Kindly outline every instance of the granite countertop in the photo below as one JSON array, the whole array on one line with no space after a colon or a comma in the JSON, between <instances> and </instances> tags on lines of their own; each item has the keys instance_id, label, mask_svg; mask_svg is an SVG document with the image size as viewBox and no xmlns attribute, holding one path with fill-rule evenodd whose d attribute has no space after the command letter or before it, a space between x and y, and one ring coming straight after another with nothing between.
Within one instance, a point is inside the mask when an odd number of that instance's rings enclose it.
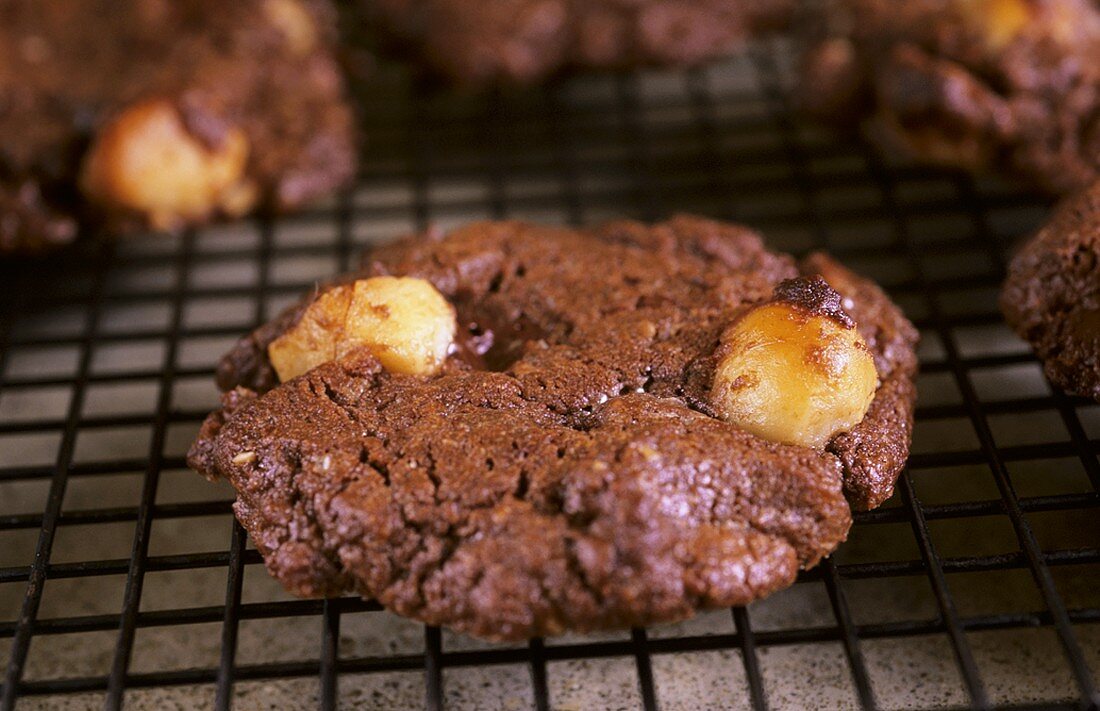
<instances>
[{"instance_id":1,"label":"granite countertop","mask_svg":"<svg viewBox=\"0 0 1100 711\"><path fill-rule=\"evenodd\" d=\"M173 366L185 374L172 379L162 455L176 465L217 396L209 375L217 358L257 317L256 285L266 283L268 314L341 266L340 228L353 246L396 237L426 218L444 226L500 215L559 222L645 214L638 197L639 166L597 134L574 152L576 184L562 179L561 163L518 154L505 166L466 165L466 154L438 158L439 172L409 173L383 141L351 200L351 222L336 225L330 203L305 216L282 219L268 235L252 222L204 230L193 238L161 236L121 243L108 268L98 315L100 334L128 334L94 341L73 459L83 473L69 476L50 562L128 561L134 537L134 516L83 524L80 516L94 510L134 511L141 499L161 383L157 375L174 344ZM997 402L1046 398L1050 392L1038 365L1027 357L998 360L1027 350L994 316L996 290L987 279L968 289L966 275L988 273L988 253L971 235L966 209L908 210L957 195L954 176L923 175L898 185L900 209L882 206L857 157L838 149L810 159L805 170L840 176L810 197L768 179L776 170L768 161L728 167L747 188L734 213L766 234L778 249L803 250L816 242L801 206L807 198L826 213L830 245L850 248L852 265L889 285L909 283L911 262L884 247L899 209L917 250L928 235L958 243L951 259L923 261L927 277L955 277L952 294L937 296L940 309L961 316L949 331L979 399L999 449L1069 439L1056 409L998 407ZM907 633L907 622L935 620L940 613L909 518L890 522L862 521L832 559L842 568L887 561L901 562L887 578L844 574L839 584L854 623L862 628L860 646L877 702L884 709L967 705L968 699L945 631ZM774 709L855 709L859 702L826 584L817 576L747 608L753 633L781 643L785 630L820 628L820 642L763 644L756 650L768 703ZM980 515L929 517L930 541L941 558L957 562L985 556L1008 563L973 572L945 572L959 617L1042 612L1045 604L1023 560L1011 522L995 502ZM21 315L13 328L16 340L3 359L3 380L45 379L33 387L0 387L0 424L67 418L89 305L77 297ZM931 452L981 452L971 421L955 407L963 400L949 367L922 374L912 473L913 493L925 507L1001 500L993 476L980 454L931 467L919 459ZM966 634L988 692L995 702L1023 703L1074 698L1075 686L1052 626L988 629L977 623ZM660 709L748 708L751 698L739 650L653 654L652 669ZM554 709L635 709L641 706L635 658L627 655L547 663L550 702ZM129 673L218 668L223 625L204 623L139 626ZM103 676L109 673L118 633L114 630L34 635L23 677L25 681ZM523 663L444 669L444 695L447 709L528 709L535 705L530 671ZM320 616L241 620L236 660L238 665L317 660L321 644ZM765 103L735 63L707 74L717 97L712 119L719 126L758 122L757 130L729 132L723 150L779 151ZM651 161L674 155L698 137L688 86L678 75L655 73L642 82ZM381 611L342 614L338 646L340 659L423 653L424 628ZM50 576L44 587L38 620L120 614L126 575L83 577ZM146 572L141 612L225 605L226 567ZM228 550L233 521L224 502L213 515L155 516L148 548L153 557ZM1052 453L1050 457L1010 457L1005 465L1019 498L1095 493L1079 457ZM339 705L348 708L416 708L424 706L425 676L420 670L339 675ZM1094 509L1046 511L1038 506L1025 515L1042 550L1100 549ZM316 676L268 681L238 681L233 688L236 709L316 709L320 690ZM62 435L58 425L0 432L0 460L7 467L52 467ZM164 512L200 502L230 501L232 492L181 467L161 470L155 500ZM127 709L207 709L214 702L214 683L126 691ZM1069 610L1100 607L1100 563L1050 566L1055 587ZM51 484L46 477L0 479L0 520L20 521L43 511ZM31 565L38 536L37 523L0 527L0 569ZM727 609L647 631L650 639L734 634L733 617ZM1003 200L985 217L1005 238L1026 232L1043 214ZM102 706L103 691L21 698L18 709L88 709ZM258 564L244 566L243 603L290 600ZM617 90L613 82L595 78L560 89L577 107L597 107ZM657 210L726 214L696 190L669 191ZM1080 622L1072 628L1093 671L1100 669L1100 624ZM0 581L0 623L17 619L27 583ZM928 295L904 286L897 298L916 320L928 317ZM1100 439L1100 406L1072 404L1087 437ZM943 330L926 329L921 355L925 362L944 362ZM184 336L173 342L169 326L177 308L169 293L181 277L187 294L179 309ZM481 642L444 632L444 652L484 648ZM809 153L835 139L804 129ZM846 208L871 216L857 225L838 217ZM177 258L184 238L194 258L182 268ZM10 634L0 639L0 664L10 652ZM629 640L629 632L582 639ZM576 644L582 638L564 637L546 645ZM134 462L116 469L96 462ZM906 506L897 495L886 506Z\"/></svg>"}]
</instances>

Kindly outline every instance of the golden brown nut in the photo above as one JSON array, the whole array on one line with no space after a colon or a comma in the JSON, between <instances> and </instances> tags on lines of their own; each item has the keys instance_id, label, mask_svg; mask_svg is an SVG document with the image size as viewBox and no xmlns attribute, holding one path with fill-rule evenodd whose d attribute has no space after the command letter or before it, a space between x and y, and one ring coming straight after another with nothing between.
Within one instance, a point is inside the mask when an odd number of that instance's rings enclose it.
<instances>
[{"instance_id":1,"label":"golden brown nut","mask_svg":"<svg viewBox=\"0 0 1100 711\"><path fill-rule=\"evenodd\" d=\"M966 20L979 30L985 38L988 47L994 51L1003 49L1024 30L1033 19L1033 14L1024 0L961 0L959 6Z\"/></svg>"},{"instance_id":2,"label":"golden brown nut","mask_svg":"<svg viewBox=\"0 0 1100 711\"><path fill-rule=\"evenodd\" d=\"M840 308L840 296L821 278L792 280L781 285L774 300L755 307L740 317L723 333L711 399L721 418L757 435L773 441L822 449L834 436L849 429L863 419L878 387L878 379L872 354L856 328Z\"/></svg>"},{"instance_id":3,"label":"golden brown nut","mask_svg":"<svg viewBox=\"0 0 1100 711\"><path fill-rule=\"evenodd\" d=\"M445 360L455 336L456 326L454 309L429 282L418 278L384 276L361 280L334 288L324 293L307 308L296 325L268 346L268 355L280 379L286 381L329 361L336 360L359 348L367 348L388 371L403 374L429 375L437 371Z\"/></svg>"},{"instance_id":4,"label":"golden brown nut","mask_svg":"<svg viewBox=\"0 0 1100 711\"><path fill-rule=\"evenodd\" d=\"M265 0L264 11L271 23L283 33L292 52L300 56L306 55L313 50L317 43L318 30L313 18L309 12L299 0Z\"/></svg>"},{"instance_id":5,"label":"golden brown nut","mask_svg":"<svg viewBox=\"0 0 1100 711\"><path fill-rule=\"evenodd\" d=\"M231 215L242 214L255 203L255 191L244 179L250 144L243 132L237 129L230 130L219 148L213 149L203 144L188 132L175 108L166 100L148 100L132 106L113 119L101 132L89 152L82 167L81 184L90 199L112 209L130 211L144 215L153 227L168 228L221 211Z\"/></svg>"}]
</instances>

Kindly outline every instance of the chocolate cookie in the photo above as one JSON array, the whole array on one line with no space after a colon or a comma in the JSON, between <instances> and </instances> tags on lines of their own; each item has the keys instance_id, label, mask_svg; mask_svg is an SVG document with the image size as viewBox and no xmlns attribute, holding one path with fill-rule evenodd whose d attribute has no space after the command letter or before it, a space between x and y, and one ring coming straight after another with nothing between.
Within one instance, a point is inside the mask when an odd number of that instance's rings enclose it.
<instances>
[{"instance_id":1,"label":"chocolate cookie","mask_svg":"<svg viewBox=\"0 0 1100 711\"><path fill-rule=\"evenodd\" d=\"M355 164L352 117L344 96L343 81L330 49L334 40L334 12L326 0L247 0L229 3L212 0L72 0L58 4L32 0L0 0L0 251L31 251L73 239L80 221L99 222L112 229L143 227L174 228L222 215L237 216L257 207L287 209L334 188L352 175Z\"/></svg>"},{"instance_id":2,"label":"chocolate cookie","mask_svg":"<svg viewBox=\"0 0 1100 711\"><path fill-rule=\"evenodd\" d=\"M370 21L407 45L435 70L459 82L472 83L500 80L529 82L568 67L616 68L645 64L682 66L694 64L728 53L747 37L785 25L793 11L795 0L496 0L488 3L481 0L360 0Z\"/></svg>"},{"instance_id":3,"label":"chocolate cookie","mask_svg":"<svg viewBox=\"0 0 1100 711\"><path fill-rule=\"evenodd\" d=\"M1068 392L1100 400L1100 183L1061 204L1050 222L1025 244L1012 260L1001 298L1002 309L1010 325L1034 347L1051 381Z\"/></svg>"},{"instance_id":4,"label":"chocolate cookie","mask_svg":"<svg viewBox=\"0 0 1100 711\"><path fill-rule=\"evenodd\" d=\"M889 496L907 455L912 424L916 331L879 288L819 254L802 261L766 251L759 237L746 228L680 216L657 226L622 221L579 231L509 222L476 224L445 235L431 233L372 250L363 257L362 270L323 287L271 323L241 340L218 368L224 407L209 417L189 454L189 464L209 478L227 478L238 492L235 510L272 572L290 591L306 597L356 591L403 615L488 638L509 639L680 619L701 608L745 604L790 584L846 538L853 509L874 508Z\"/></svg>"},{"instance_id":5,"label":"chocolate cookie","mask_svg":"<svg viewBox=\"0 0 1100 711\"><path fill-rule=\"evenodd\" d=\"M844 125L863 123L869 136L887 152L901 154L915 160L981 171L993 169L1010 171L1058 194L1084 186L1100 175L1100 5L1091 0L830 0L826 5L827 18L816 26L828 28L828 35L809 50L804 62L802 96L811 111Z\"/></svg>"}]
</instances>

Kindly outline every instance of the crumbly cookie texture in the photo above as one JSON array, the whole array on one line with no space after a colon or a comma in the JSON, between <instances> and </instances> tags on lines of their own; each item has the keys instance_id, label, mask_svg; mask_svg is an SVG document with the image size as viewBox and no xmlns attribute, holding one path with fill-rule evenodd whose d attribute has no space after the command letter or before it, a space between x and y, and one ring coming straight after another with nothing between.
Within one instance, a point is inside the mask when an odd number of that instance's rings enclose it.
<instances>
[{"instance_id":1,"label":"crumbly cookie texture","mask_svg":"<svg viewBox=\"0 0 1100 711\"><path fill-rule=\"evenodd\" d=\"M343 80L332 51L335 40L334 11L327 0L245 0L229 3L212 0L72 0L62 3L9 0L0 7L0 252L32 252L73 240L82 224L116 230L142 228L175 229L221 217L235 217L257 208L289 210L340 185L353 174L355 163L352 116L344 96Z\"/></svg>"},{"instance_id":2,"label":"crumbly cookie texture","mask_svg":"<svg viewBox=\"0 0 1100 711\"><path fill-rule=\"evenodd\" d=\"M400 614L496 640L679 620L702 608L745 604L788 585L845 539L853 510L873 507L889 496L907 454L912 423L915 331L880 289L820 254L801 261L765 250L759 237L745 228L689 217L654 225L622 221L579 231L518 223L482 223L394 243L365 254L360 272L339 278L240 342L218 368L224 406L208 418L189 454L190 464L208 477L228 479L237 491L235 510L275 577L298 595L331 595L353 590ZM720 363L731 354L722 336L747 315L795 303L812 329L795 333L800 345L823 329L822 345L837 337L842 373L854 347L866 349L878 386L864 416L818 446L785 445L724 420L712 397ZM401 374L387 368L368 346L329 352L326 361L283 383L269 359L270 347L316 313L316 304L365 280L396 276L426 281L455 309L457 330L440 369L428 374Z\"/></svg>"},{"instance_id":3,"label":"crumbly cookie texture","mask_svg":"<svg viewBox=\"0 0 1100 711\"><path fill-rule=\"evenodd\" d=\"M1001 306L1008 322L1021 337L1029 341L1044 364L1045 372L1052 382L1068 392L1100 400L1100 183L1063 202L1046 226L1022 246L1011 262L1001 297Z\"/></svg>"},{"instance_id":4,"label":"crumbly cookie texture","mask_svg":"<svg viewBox=\"0 0 1100 711\"><path fill-rule=\"evenodd\" d=\"M797 4L792 0L552 0L359 0L369 20L403 42L435 70L460 83L499 81L529 82L569 67L623 67L643 64L684 66L730 53L749 37L786 26Z\"/></svg>"},{"instance_id":5,"label":"crumbly cookie texture","mask_svg":"<svg viewBox=\"0 0 1100 711\"><path fill-rule=\"evenodd\" d=\"M1005 170L1058 194L1086 186L1100 175L1100 4L1087 0L829 0L815 27L827 29L807 53L803 63L801 96L813 112L843 125L863 124L869 137L888 154L902 154L911 159L978 171Z\"/></svg>"}]
</instances>

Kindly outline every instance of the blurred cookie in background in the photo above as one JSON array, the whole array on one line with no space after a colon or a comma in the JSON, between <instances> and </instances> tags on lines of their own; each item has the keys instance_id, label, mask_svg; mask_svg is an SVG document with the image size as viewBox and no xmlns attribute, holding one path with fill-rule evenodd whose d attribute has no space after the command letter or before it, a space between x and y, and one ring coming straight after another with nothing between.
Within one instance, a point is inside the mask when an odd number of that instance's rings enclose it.
<instances>
[{"instance_id":1,"label":"blurred cookie in background","mask_svg":"<svg viewBox=\"0 0 1100 711\"><path fill-rule=\"evenodd\" d=\"M34 252L73 240L81 224L95 225L109 230L174 229L262 209L289 210L340 185L353 175L356 163L353 116L345 100L344 81L332 52L335 41L335 12L326 0L247 0L225 4L216 0L70 0L64 3L0 0L0 252Z\"/></svg>"},{"instance_id":2,"label":"blurred cookie in background","mask_svg":"<svg viewBox=\"0 0 1100 711\"><path fill-rule=\"evenodd\" d=\"M1100 183L1063 203L1047 225L1025 244L1011 262L1008 276L1001 298L1001 305L1008 321L1021 337L1029 341L1044 364L1046 374L1056 385L1071 393L1100 400Z\"/></svg>"},{"instance_id":3,"label":"blurred cookie in background","mask_svg":"<svg viewBox=\"0 0 1100 711\"><path fill-rule=\"evenodd\" d=\"M360 0L368 17L381 31L402 43L433 70L459 83L473 84L496 81L531 82L566 68L617 68L640 65L688 66L732 52L746 38L787 25L797 3L793 0Z\"/></svg>"},{"instance_id":4,"label":"blurred cookie in background","mask_svg":"<svg viewBox=\"0 0 1100 711\"><path fill-rule=\"evenodd\" d=\"M972 171L1006 170L1058 195L1084 186L1097 177L1100 166L1100 6L1090 0L912 0L902 3L889 0L828 0L812 31L820 34L803 59L801 97L811 112L841 125L861 125L884 152L922 162L963 168Z\"/></svg>"}]
</instances>

